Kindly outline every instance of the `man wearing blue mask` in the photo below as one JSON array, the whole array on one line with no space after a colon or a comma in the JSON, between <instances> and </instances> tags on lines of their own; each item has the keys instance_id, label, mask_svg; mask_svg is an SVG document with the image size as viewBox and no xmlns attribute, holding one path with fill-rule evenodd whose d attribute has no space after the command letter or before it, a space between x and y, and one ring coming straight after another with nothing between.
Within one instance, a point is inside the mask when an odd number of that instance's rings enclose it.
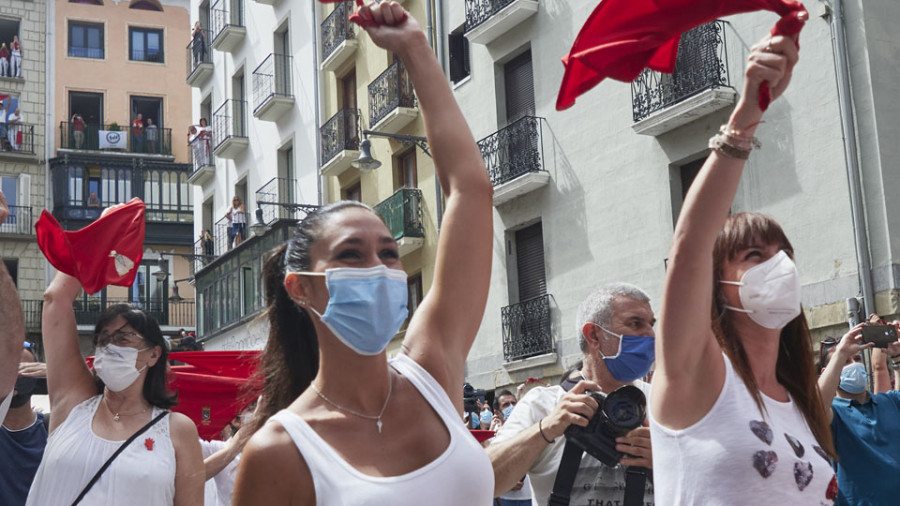
<instances>
[{"instance_id":1,"label":"man wearing blue mask","mask_svg":"<svg viewBox=\"0 0 900 506\"><path fill-rule=\"evenodd\" d=\"M884 393L868 394L868 375L865 367L857 358L861 351L873 345L862 343L861 330L865 323L852 328L823 358L825 365L818 382L824 406L832 406L828 413L832 434L839 460L835 464L838 492L834 505L875 505L896 504L896 478L900 472L900 392L893 390ZM882 348L872 348L872 364L888 364L893 371L896 385L900 385L900 340ZM891 324L900 328L900 321Z\"/></svg>"},{"instance_id":2,"label":"man wearing blue mask","mask_svg":"<svg viewBox=\"0 0 900 506\"><path fill-rule=\"evenodd\" d=\"M650 385L641 380L649 371L654 359L655 318L647 294L637 287L626 283L611 283L595 289L579 307L576 317L576 329L582 353L583 366L564 378L560 386L534 388L521 398L487 450L495 472L495 496L507 492L526 472L531 481L534 505L546 504L556 481L566 442L564 432L571 425L586 426L598 408L598 402L585 392L589 390L608 394L625 385L634 385L649 395ZM583 455L572 487L570 505L587 506L601 504L622 504L628 466L652 468L652 459L649 428L640 427L616 440L616 449L626 454L615 467L609 467L587 453ZM653 505L652 487L647 483L641 504Z\"/></svg>"}]
</instances>

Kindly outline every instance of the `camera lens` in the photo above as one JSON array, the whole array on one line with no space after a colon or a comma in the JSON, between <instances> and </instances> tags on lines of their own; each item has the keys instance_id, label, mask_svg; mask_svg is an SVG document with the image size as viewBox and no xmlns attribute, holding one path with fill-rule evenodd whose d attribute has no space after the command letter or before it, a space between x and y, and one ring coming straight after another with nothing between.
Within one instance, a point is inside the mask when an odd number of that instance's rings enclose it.
<instances>
[{"instance_id":1,"label":"camera lens","mask_svg":"<svg viewBox=\"0 0 900 506\"><path fill-rule=\"evenodd\" d=\"M632 430L640 426L644 420L646 407L646 400L642 391L636 387L630 385L626 385L609 394L602 406L602 410L610 424L619 430L625 432Z\"/></svg>"}]
</instances>

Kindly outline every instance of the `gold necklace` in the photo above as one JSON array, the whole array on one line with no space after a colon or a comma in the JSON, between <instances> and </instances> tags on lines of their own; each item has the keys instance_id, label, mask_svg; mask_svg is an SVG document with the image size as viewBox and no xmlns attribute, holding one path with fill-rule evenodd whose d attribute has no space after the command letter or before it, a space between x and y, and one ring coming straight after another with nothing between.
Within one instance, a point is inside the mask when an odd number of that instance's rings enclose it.
<instances>
[{"instance_id":1,"label":"gold necklace","mask_svg":"<svg viewBox=\"0 0 900 506\"><path fill-rule=\"evenodd\" d=\"M365 419L376 420L376 426L379 434L382 434L382 416L385 411L391 396L392 390L392 377L389 370L389 381L387 397L378 415L375 416L363 414L342 406L329 399L318 389L314 383L309 384L318 395L320 397L329 404L340 410Z\"/></svg>"},{"instance_id":2,"label":"gold necklace","mask_svg":"<svg viewBox=\"0 0 900 506\"><path fill-rule=\"evenodd\" d=\"M108 403L107 397L104 394L103 399L104 403L106 406L108 411L112 414L114 414L113 421L117 422L120 420L120 416L129 416L146 413L150 408L143 408L142 410L131 413L127 413L121 414L118 412L113 412Z\"/></svg>"}]
</instances>

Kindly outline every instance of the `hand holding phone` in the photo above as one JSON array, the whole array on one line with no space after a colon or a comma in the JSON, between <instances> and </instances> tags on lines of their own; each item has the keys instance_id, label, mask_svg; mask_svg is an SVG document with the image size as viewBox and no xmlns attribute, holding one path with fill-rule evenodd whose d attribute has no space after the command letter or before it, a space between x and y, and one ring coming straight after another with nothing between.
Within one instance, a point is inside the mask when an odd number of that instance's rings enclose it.
<instances>
[{"instance_id":1,"label":"hand holding phone","mask_svg":"<svg viewBox=\"0 0 900 506\"><path fill-rule=\"evenodd\" d=\"M890 344L896 342L898 339L897 329L891 325L875 325L869 324L862 327L862 340L866 343L874 343L875 347L882 348L887 348Z\"/></svg>"}]
</instances>

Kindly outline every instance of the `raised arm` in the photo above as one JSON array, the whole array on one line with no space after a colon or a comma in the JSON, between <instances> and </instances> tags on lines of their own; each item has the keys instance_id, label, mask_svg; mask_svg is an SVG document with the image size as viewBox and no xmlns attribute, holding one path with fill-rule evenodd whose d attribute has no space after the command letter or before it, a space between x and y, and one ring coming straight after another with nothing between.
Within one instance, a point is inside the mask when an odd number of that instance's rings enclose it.
<instances>
[{"instance_id":1,"label":"raised arm","mask_svg":"<svg viewBox=\"0 0 900 506\"><path fill-rule=\"evenodd\" d=\"M718 394L718 389L709 385L721 385L724 380L724 365L719 348L710 327L713 273L712 255L716 238L726 219L740 180L745 161L713 149L689 190L677 223L668 260L660 320L660 329L656 342L656 368L652 411L657 419L670 426L686 426L696 421L711 406ZM741 98L730 118L727 127L745 137L752 136L763 114L758 105L758 88L763 81L768 82L774 99L786 89L798 56L795 41L781 37L767 38L753 48L748 61Z\"/></svg>"},{"instance_id":2,"label":"raised arm","mask_svg":"<svg viewBox=\"0 0 900 506\"><path fill-rule=\"evenodd\" d=\"M3 262L0 260L0 323L0 376L0 401L6 398L9 393L13 390L18 373L18 367L22 354L25 331L23 314L16 287ZM10 215L4 194L0 190L0 225Z\"/></svg>"},{"instance_id":3,"label":"raised arm","mask_svg":"<svg viewBox=\"0 0 900 506\"><path fill-rule=\"evenodd\" d=\"M450 89L442 70L418 23L410 16L403 22L403 8L395 2L383 2L361 9L362 16L369 15L385 25L366 29L376 44L399 56L415 88L425 123L427 137L440 183L446 198L446 208L439 240L433 284L411 322L404 345L406 352L432 374L453 399L458 399L458 409L462 409L460 386L463 382L463 364L482 319L490 280L492 236L492 189L480 152Z\"/></svg>"},{"instance_id":4,"label":"raised arm","mask_svg":"<svg viewBox=\"0 0 900 506\"><path fill-rule=\"evenodd\" d=\"M848 359L857 354L862 350L872 347L872 343L863 344L861 340L861 330L865 323L855 326L841 338L824 370L820 375L818 381L818 389L830 423L833 417L833 412L830 408L835 397L839 386L841 373Z\"/></svg>"},{"instance_id":5,"label":"raised arm","mask_svg":"<svg viewBox=\"0 0 900 506\"><path fill-rule=\"evenodd\" d=\"M873 394L883 393L893 390L900 389L900 370L888 366L888 362L900 361L900 339L883 349L879 348L873 348L871 357L873 381ZM889 324L900 330L900 321L895 320ZM891 385L891 375L893 375L894 385Z\"/></svg>"},{"instance_id":6,"label":"raised arm","mask_svg":"<svg viewBox=\"0 0 900 506\"><path fill-rule=\"evenodd\" d=\"M82 289L80 282L68 274L57 272L56 276L44 294L44 302L42 314L42 329L47 368L48 391L51 399L51 411L54 415L51 426L51 432L64 421L73 407L97 393L96 383L83 358L78 344L77 327L73 304Z\"/></svg>"}]
</instances>

